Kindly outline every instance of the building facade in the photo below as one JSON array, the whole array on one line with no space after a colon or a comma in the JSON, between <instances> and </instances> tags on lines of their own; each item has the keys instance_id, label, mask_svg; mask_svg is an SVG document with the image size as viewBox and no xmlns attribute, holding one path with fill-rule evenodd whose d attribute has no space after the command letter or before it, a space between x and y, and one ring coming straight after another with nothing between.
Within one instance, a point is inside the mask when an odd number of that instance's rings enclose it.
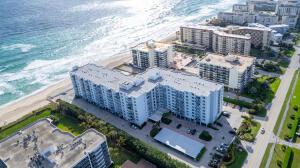
<instances>
[{"instance_id":1,"label":"building facade","mask_svg":"<svg viewBox=\"0 0 300 168\"><path fill-rule=\"evenodd\" d=\"M248 35L242 35L232 34L226 33L226 28L217 27L211 26L182 26L180 29L180 40L182 43L186 43L198 45L202 45L208 48L213 50L214 52L225 55L229 53L233 53L245 55L249 55L250 54L251 42L251 37Z\"/></svg>"},{"instance_id":2,"label":"building facade","mask_svg":"<svg viewBox=\"0 0 300 168\"><path fill-rule=\"evenodd\" d=\"M240 92L246 87L253 75L255 58L253 57L249 57L238 55L231 55L225 56L212 53L208 53L199 63L199 76L204 79L212 81L223 84L230 89L234 91Z\"/></svg>"},{"instance_id":3,"label":"building facade","mask_svg":"<svg viewBox=\"0 0 300 168\"><path fill-rule=\"evenodd\" d=\"M227 26L228 32L228 33L241 35L245 35L249 34L251 37L251 44L255 46L256 47L260 46L263 47L269 47L271 43L272 36L271 31L271 29L267 28L248 27L234 26L229 26L228 28Z\"/></svg>"},{"instance_id":4,"label":"building facade","mask_svg":"<svg viewBox=\"0 0 300 168\"><path fill-rule=\"evenodd\" d=\"M177 116L197 123L206 124L206 125L215 121L221 113L222 109L223 95L223 85L218 84L206 81L194 76L169 70L158 68L149 68L144 73L134 76L129 76L117 71L89 64L79 68L75 67L70 73L71 78L76 97L81 97L89 102L109 111L114 114L134 124L141 125L152 115L159 109L168 109L173 114Z\"/></svg>"},{"instance_id":5,"label":"building facade","mask_svg":"<svg viewBox=\"0 0 300 168\"><path fill-rule=\"evenodd\" d=\"M146 42L138 44L137 46L131 48L131 52L133 63L135 66L140 68L145 69L149 67L168 67L173 60L174 55L173 50L173 46L169 44L161 42L157 42L152 40Z\"/></svg>"},{"instance_id":6,"label":"building facade","mask_svg":"<svg viewBox=\"0 0 300 168\"><path fill-rule=\"evenodd\" d=\"M70 133L62 131L53 125L49 119L41 119L27 126L19 131L0 141L0 159L6 167L42 167L49 168L47 167L72 168L106 168L110 167L112 163L108 149L108 147L105 136L93 129L89 129L77 136L75 136ZM11 145L16 144L18 145Z\"/></svg>"}]
</instances>

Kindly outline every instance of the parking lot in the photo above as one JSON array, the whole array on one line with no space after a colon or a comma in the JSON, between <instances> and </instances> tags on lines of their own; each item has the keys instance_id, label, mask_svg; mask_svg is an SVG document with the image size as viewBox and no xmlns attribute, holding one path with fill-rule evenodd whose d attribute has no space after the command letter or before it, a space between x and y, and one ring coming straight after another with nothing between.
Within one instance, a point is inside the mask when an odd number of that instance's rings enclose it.
<instances>
[{"instance_id":1,"label":"parking lot","mask_svg":"<svg viewBox=\"0 0 300 168\"><path fill-rule=\"evenodd\" d=\"M245 112L241 112L237 106L235 109L231 108L231 104L227 104L227 106L223 106L223 110L230 114L229 118L223 116L219 118L218 122L222 124L222 127L216 124L212 125L219 130L216 130L200 125L194 123L186 120L177 118L171 115L167 117L173 121L168 125L161 123L160 126L168 128L181 134L191 138L204 144L207 150L199 162L196 161L184 155L183 154L157 142L150 137L150 131L152 127L153 123L148 121L146 125L143 129L136 129L131 127L129 122L118 117L93 105L88 103L81 99L74 99L74 93L72 89L66 93L56 96L53 100L61 99L68 102L73 104L98 117L104 120L125 131L131 135L141 140L154 147L158 148L163 151L167 153L172 157L186 163L192 167L208 167L212 154L216 153L221 155L223 154L215 150L223 143L228 144L233 140L234 135L229 133L234 128L238 128L242 120L241 115ZM207 130L211 136L212 134L212 141L206 141L198 138L203 130ZM193 136L191 133L192 130L197 130ZM177 128L180 123L180 128Z\"/></svg>"}]
</instances>

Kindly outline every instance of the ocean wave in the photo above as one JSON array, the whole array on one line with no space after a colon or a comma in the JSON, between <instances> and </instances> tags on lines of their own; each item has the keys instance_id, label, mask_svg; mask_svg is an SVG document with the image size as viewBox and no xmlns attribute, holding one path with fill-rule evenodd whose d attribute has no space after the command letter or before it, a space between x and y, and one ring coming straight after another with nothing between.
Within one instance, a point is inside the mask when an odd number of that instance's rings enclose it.
<instances>
[{"instance_id":1,"label":"ocean wave","mask_svg":"<svg viewBox=\"0 0 300 168\"><path fill-rule=\"evenodd\" d=\"M2 46L1 49L5 51L12 51L10 50L20 49L21 52L28 52L32 49L36 47L35 45L29 44L15 44L7 46Z\"/></svg>"}]
</instances>

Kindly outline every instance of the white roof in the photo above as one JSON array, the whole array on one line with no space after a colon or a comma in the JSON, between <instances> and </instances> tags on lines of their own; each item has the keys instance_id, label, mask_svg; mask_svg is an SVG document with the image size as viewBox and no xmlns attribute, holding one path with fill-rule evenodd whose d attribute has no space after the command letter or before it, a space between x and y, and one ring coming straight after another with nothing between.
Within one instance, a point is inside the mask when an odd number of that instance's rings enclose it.
<instances>
[{"instance_id":1,"label":"white roof","mask_svg":"<svg viewBox=\"0 0 300 168\"><path fill-rule=\"evenodd\" d=\"M167 128L162 128L162 130L153 138L158 141L159 141L164 144L169 146L195 159L205 145L201 143L188 137L171 130Z\"/></svg>"}]
</instances>

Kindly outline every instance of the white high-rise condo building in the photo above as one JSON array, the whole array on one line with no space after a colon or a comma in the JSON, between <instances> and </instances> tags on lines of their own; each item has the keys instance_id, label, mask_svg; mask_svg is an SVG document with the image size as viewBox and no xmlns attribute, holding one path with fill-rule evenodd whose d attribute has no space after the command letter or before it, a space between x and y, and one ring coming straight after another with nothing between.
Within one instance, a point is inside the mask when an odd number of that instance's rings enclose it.
<instances>
[{"instance_id":1,"label":"white high-rise condo building","mask_svg":"<svg viewBox=\"0 0 300 168\"><path fill-rule=\"evenodd\" d=\"M296 25L298 20L299 14L300 5L300 1L290 0L281 0L283 1L279 1L276 11L278 15L280 18L279 22L282 24L290 25L289 26L290 28L294 28Z\"/></svg>"},{"instance_id":2,"label":"white high-rise condo building","mask_svg":"<svg viewBox=\"0 0 300 168\"><path fill-rule=\"evenodd\" d=\"M53 125L49 119L41 119L27 126L19 131L0 141L0 168L19 168L23 167L40 168L106 168L110 167L112 163L108 149L107 141L105 136L93 129L89 129L77 136L67 132L62 131Z\"/></svg>"},{"instance_id":3,"label":"white high-rise condo building","mask_svg":"<svg viewBox=\"0 0 300 168\"><path fill-rule=\"evenodd\" d=\"M231 55L226 56L212 53L208 53L199 63L199 76L204 79L212 81L223 84L228 87L228 88L238 92L242 91L249 82L253 75L255 58L253 57L237 55Z\"/></svg>"},{"instance_id":4,"label":"white high-rise condo building","mask_svg":"<svg viewBox=\"0 0 300 168\"><path fill-rule=\"evenodd\" d=\"M134 76L130 75L126 75L117 70L113 70L91 64L80 67L74 67L70 74L76 97L80 97L122 118L138 125L142 125L152 115L159 109L168 109L175 115L197 123L206 124L213 123L222 112L223 94L223 85L203 80L196 76L159 68L149 68L143 73Z\"/></svg>"},{"instance_id":5,"label":"white high-rise condo building","mask_svg":"<svg viewBox=\"0 0 300 168\"><path fill-rule=\"evenodd\" d=\"M226 28L217 27L211 26L206 26L199 25L195 26L184 26L180 27L180 41L183 43L193 44L198 45L202 45L208 48L217 53L225 55L229 53L233 53L245 55L249 55L250 53L251 43L251 39L250 35L242 35L232 34L226 33Z\"/></svg>"},{"instance_id":6,"label":"white high-rise condo building","mask_svg":"<svg viewBox=\"0 0 300 168\"><path fill-rule=\"evenodd\" d=\"M136 66L140 68L145 69L149 67L168 67L173 60L174 54L173 50L173 46L170 44L165 43L161 42L158 42L151 40L146 42L141 43L136 46L131 48L131 52L133 63Z\"/></svg>"}]
</instances>

